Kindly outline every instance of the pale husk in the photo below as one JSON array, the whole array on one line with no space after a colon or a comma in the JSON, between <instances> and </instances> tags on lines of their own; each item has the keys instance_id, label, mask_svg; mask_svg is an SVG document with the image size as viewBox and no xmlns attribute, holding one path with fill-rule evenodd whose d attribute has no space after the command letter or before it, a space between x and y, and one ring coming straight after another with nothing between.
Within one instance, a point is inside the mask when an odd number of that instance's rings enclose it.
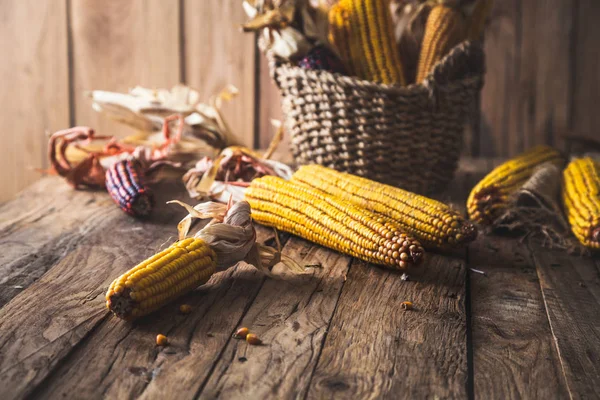
<instances>
[{"instance_id":1,"label":"pale husk","mask_svg":"<svg viewBox=\"0 0 600 400\"><path fill-rule=\"evenodd\" d=\"M181 201L172 201L170 202L185 207L189 214L178 223L179 238L180 240L188 236L193 219L201 219L214 218L211 222L197 232L194 236L205 241L217 253L217 270L222 271L231 267L241 261L247 262L269 276L274 277L272 270L275 265L280 264L284 265L287 271L297 274L304 274L304 269L292 259L281 254L281 248L275 249L256 243L256 234L251 217L251 210L249 204L243 200L230 206L212 202L201 203L193 207Z\"/></svg>"}]
</instances>

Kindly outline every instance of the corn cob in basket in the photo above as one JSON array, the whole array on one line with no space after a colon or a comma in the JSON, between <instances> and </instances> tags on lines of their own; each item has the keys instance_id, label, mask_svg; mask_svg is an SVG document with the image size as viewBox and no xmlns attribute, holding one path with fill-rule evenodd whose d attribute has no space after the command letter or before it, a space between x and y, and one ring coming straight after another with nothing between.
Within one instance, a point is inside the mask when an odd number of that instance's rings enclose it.
<instances>
[{"instance_id":1,"label":"corn cob in basket","mask_svg":"<svg viewBox=\"0 0 600 400\"><path fill-rule=\"evenodd\" d=\"M425 31L420 52L416 79L416 83L421 83L433 69L436 64L455 46L466 39L467 31L467 22L461 10L456 6L449 4L445 4L450 2L442 0L438 4L433 7L430 12L426 22Z\"/></svg>"},{"instance_id":2,"label":"corn cob in basket","mask_svg":"<svg viewBox=\"0 0 600 400\"><path fill-rule=\"evenodd\" d=\"M573 233L580 242L585 246L592 249L600 249L600 167L599 163L591 158L587 157L585 158L579 158L571 161L563 172L564 183L562 193L564 208Z\"/></svg>"},{"instance_id":3,"label":"corn cob in basket","mask_svg":"<svg viewBox=\"0 0 600 400\"><path fill-rule=\"evenodd\" d=\"M259 223L292 233L319 244L372 263L378 264L397 269L404 269L421 261L423 254L423 249L418 241L400 229L398 225L365 209L353 205L348 202L307 187L272 176L266 176L252 181L251 186L245 191L245 198L251 206L253 219Z\"/></svg>"},{"instance_id":4,"label":"corn cob in basket","mask_svg":"<svg viewBox=\"0 0 600 400\"><path fill-rule=\"evenodd\" d=\"M514 193L528 180L539 165L549 162L560 167L564 164L564 159L558 151L548 146L538 146L498 166L482 179L472 190L467 201L467 208L470 218L477 223L487 225L492 224L508 207L510 196Z\"/></svg>"},{"instance_id":5,"label":"corn cob in basket","mask_svg":"<svg viewBox=\"0 0 600 400\"><path fill-rule=\"evenodd\" d=\"M364 178L341 172L319 165L309 165L300 167L291 180L344 200L358 207L370 210L378 215L386 222L392 222L397 225L399 229L411 235L428 249L438 249L447 250L454 247L463 245L475 239L477 232L476 228L469 222L464 219L460 214L441 202L397 188Z\"/></svg>"},{"instance_id":6,"label":"corn cob in basket","mask_svg":"<svg viewBox=\"0 0 600 400\"><path fill-rule=\"evenodd\" d=\"M350 72L362 79L388 84L395 84L406 85L406 81L398 50L396 46L393 31L391 15L387 1L375 0L340 0L338 4L334 5L329 12L330 41L337 51Z\"/></svg>"}]
</instances>

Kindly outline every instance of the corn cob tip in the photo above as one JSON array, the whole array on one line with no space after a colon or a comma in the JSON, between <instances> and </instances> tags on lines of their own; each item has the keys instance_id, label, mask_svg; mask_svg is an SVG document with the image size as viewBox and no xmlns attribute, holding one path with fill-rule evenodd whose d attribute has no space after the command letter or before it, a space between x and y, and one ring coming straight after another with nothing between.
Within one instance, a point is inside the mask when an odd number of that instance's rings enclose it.
<instances>
[{"instance_id":1,"label":"corn cob tip","mask_svg":"<svg viewBox=\"0 0 600 400\"><path fill-rule=\"evenodd\" d=\"M118 317L125 320L130 320L133 316L134 301L130 297L130 288L126 288L119 293L114 292L110 293L107 297L107 307Z\"/></svg>"},{"instance_id":2,"label":"corn cob tip","mask_svg":"<svg viewBox=\"0 0 600 400\"><path fill-rule=\"evenodd\" d=\"M133 215L138 216L147 216L151 213L154 203L154 199L152 193L146 190L142 192L141 191L136 200L132 203L131 208Z\"/></svg>"},{"instance_id":3,"label":"corn cob tip","mask_svg":"<svg viewBox=\"0 0 600 400\"><path fill-rule=\"evenodd\" d=\"M470 222L466 222L461 228L461 232L456 238L458 245L468 243L473 241L477 238L478 234L478 230L476 226Z\"/></svg>"}]
</instances>

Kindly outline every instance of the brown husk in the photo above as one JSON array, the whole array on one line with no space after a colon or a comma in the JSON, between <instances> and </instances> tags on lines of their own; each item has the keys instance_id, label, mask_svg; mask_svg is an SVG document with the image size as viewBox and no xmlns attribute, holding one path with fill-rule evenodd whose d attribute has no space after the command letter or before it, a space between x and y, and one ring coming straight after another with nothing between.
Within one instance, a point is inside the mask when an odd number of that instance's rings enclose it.
<instances>
[{"instance_id":1,"label":"brown husk","mask_svg":"<svg viewBox=\"0 0 600 400\"><path fill-rule=\"evenodd\" d=\"M562 174L562 170L552 163L545 163L536 169L529 180L524 183L520 189L513 194L506 209L494 222L493 229L500 230L507 230L519 234L522 238L526 237L538 241L545 247L562 249L572 253L586 254L586 250L574 237L571 233L570 226L565 217L559 202Z\"/></svg>"}]
</instances>

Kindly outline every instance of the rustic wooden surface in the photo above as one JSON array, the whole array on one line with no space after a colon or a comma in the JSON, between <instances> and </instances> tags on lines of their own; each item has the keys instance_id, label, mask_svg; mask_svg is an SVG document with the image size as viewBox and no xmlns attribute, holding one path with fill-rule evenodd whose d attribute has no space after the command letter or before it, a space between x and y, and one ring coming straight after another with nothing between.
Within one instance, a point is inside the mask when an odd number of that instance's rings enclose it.
<instances>
[{"instance_id":1,"label":"rustic wooden surface","mask_svg":"<svg viewBox=\"0 0 600 400\"><path fill-rule=\"evenodd\" d=\"M137 221L123 214L103 192L73 191L59 178L46 178L34 184L15 200L0 206L0 399L31 398L49 399L78 398L352 398L598 398L600 383L600 260L548 251L507 237L483 236L465 250L450 255L430 254L425 264L404 282L397 273L378 268L286 234L280 234L284 253L304 265L313 265L306 276L275 280L266 278L249 265L239 265L213 277L208 283L182 299L135 323L125 323L104 309L104 293L111 280L138 261L165 247L176 238L175 224L185 211L163 203L170 198L185 198L181 184L163 184L157 189L159 209L148 221ZM456 180L442 197L461 210L468 189L495 162L484 160L463 160ZM231 337L239 326L248 326L266 342L257 348ZM258 240L272 244L274 231L258 226ZM158 349L154 342L157 333L167 334L171 345ZM176 311L180 303L192 304L193 312L185 317ZM401 311L400 303L407 300L415 304L413 311Z\"/></svg>"}]
</instances>

